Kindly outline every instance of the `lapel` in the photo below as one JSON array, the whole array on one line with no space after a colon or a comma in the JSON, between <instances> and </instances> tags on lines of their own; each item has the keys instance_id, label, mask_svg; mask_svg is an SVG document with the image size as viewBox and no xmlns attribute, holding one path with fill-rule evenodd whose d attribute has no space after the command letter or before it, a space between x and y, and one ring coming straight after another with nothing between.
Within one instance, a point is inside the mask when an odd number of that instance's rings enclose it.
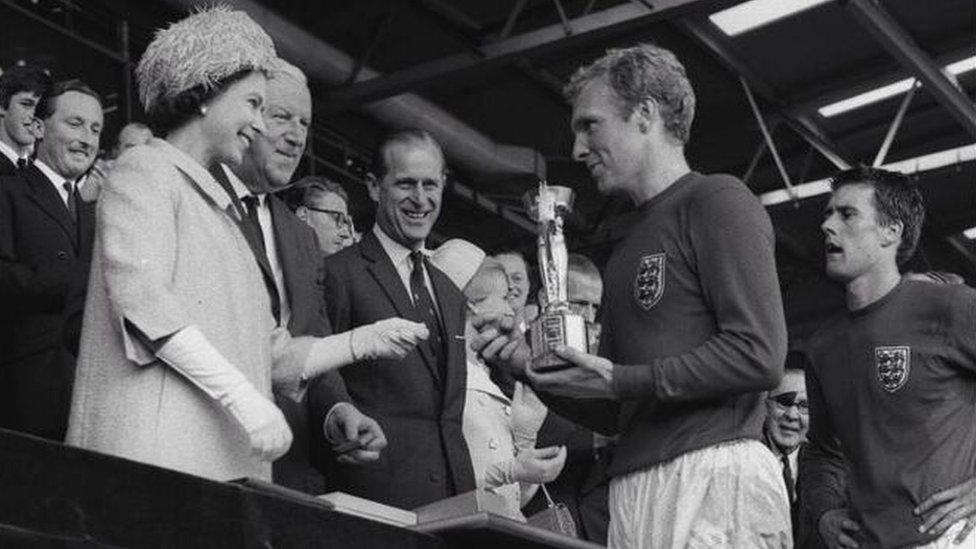
<instances>
[{"instance_id":1,"label":"lapel","mask_svg":"<svg viewBox=\"0 0 976 549\"><path fill-rule=\"evenodd\" d=\"M263 250L263 244L257 241L262 237L253 230L251 224L243 221L246 214L243 204L234 189L223 168L219 166L209 172L222 190L228 201L227 211L237 212L235 221L247 241L264 276L274 282L274 274L266 254Z\"/></svg>"},{"instance_id":2,"label":"lapel","mask_svg":"<svg viewBox=\"0 0 976 549\"><path fill-rule=\"evenodd\" d=\"M93 246L96 207L94 203L90 203L79 199L78 202L78 224L77 228L78 234L78 255L83 256L91 253Z\"/></svg>"},{"instance_id":3,"label":"lapel","mask_svg":"<svg viewBox=\"0 0 976 549\"><path fill-rule=\"evenodd\" d=\"M236 224L252 251L253 256L259 268L269 296L272 313L276 322L280 322L280 297L275 277L260 234L249 222L244 222L245 208L222 166L218 165L208 172L211 180L216 182L222 199L226 199L225 211L232 215L236 214L235 219Z\"/></svg>"},{"instance_id":4,"label":"lapel","mask_svg":"<svg viewBox=\"0 0 976 549\"><path fill-rule=\"evenodd\" d=\"M52 183L36 166L32 165L19 172L27 181L30 189L30 198L61 227L69 238L73 245L77 248L77 234L75 224L72 220L66 206L58 193L54 188Z\"/></svg>"},{"instance_id":5,"label":"lapel","mask_svg":"<svg viewBox=\"0 0 976 549\"><path fill-rule=\"evenodd\" d=\"M464 298L448 277L427 261L427 267L440 312L444 342L446 381L444 385L445 394L464 394L466 381L466 360L464 344L458 346L457 341L464 341ZM463 367L454 367L460 363Z\"/></svg>"},{"instance_id":6,"label":"lapel","mask_svg":"<svg viewBox=\"0 0 976 549\"><path fill-rule=\"evenodd\" d=\"M5 175L13 175L19 172L16 164L9 159L5 154L0 153L0 176Z\"/></svg>"},{"instance_id":7,"label":"lapel","mask_svg":"<svg viewBox=\"0 0 976 549\"><path fill-rule=\"evenodd\" d=\"M307 295L306 289L310 287L305 278L318 276L313 269L308 269L309 248L305 245L299 226L296 226L294 216L283 202L276 196L269 194L267 198L272 218L272 224L278 257L283 273L284 283L292 313L290 323L294 323L298 316L296 312L296 303L307 303L312 302L313 296ZM318 250L314 250L313 260L318 257Z\"/></svg>"},{"instance_id":8,"label":"lapel","mask_svg":"<svg viewBox=\"0 0 976 549\"><path fill-rule=\"evenodd\" d=\"M149 143L157 152L171 163L181 172L186 175L189 181L203 198L228 215L240 226L242 218L241 210L235 208L228 193L209 171L185 153L160 138L153 138Z\"/></svg>"},{"instance_id":9,"label":"lapel","mask_svg":"<svg viewBox=\"0 0 976 549\"><path fill-rule=\"evenodd\" d=\"M361 253L369 263L367 269L371 274L393 304L399 316L414 321L418 321L413 304L401 279L388 255L372 231L367 231L360 243ZM435 358L430 352L426 345L418 345L417 349L433 378L441 385L441 381Z\"/></svg>"}]
</instances>

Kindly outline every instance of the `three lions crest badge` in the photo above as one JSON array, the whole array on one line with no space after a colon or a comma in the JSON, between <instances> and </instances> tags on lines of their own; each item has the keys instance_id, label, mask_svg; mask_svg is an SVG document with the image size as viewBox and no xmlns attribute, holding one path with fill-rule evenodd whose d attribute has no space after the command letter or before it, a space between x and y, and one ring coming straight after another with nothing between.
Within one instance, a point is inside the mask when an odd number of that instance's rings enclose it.
<instances>
[{"instance_id":1,"label":"three lions crest badge","mask_svg":"<svg viewBox=\"0 0 976 549\"><path fill-rule=\"evenodd\" d=\"M642 257L634 285L635 300L645 311L649 310L657 304L663 295L665 286L666 256L663 252Z\"/></svg>"},{"instance_id":2,"label":"three lions crest badge","mask_svg":"<svg viewBox=\"0 0 976 549\"><path fill-rule=\"evenodd\" d=\"M877 374L883 389L892 394L905 385L909 377L911 362L911 351L909 346L881 346L874 349Z\"/></svg>"}]
</instances>

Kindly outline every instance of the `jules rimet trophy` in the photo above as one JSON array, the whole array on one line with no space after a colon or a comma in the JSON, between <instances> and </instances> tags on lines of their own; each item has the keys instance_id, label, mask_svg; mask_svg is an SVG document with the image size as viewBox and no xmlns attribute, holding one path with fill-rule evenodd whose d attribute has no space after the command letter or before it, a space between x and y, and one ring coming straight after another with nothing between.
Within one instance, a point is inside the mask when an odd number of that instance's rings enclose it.
<instances>
[{"instance_id":1,"label":"jules rimet trophy","mask_svg":"<svg viewBox=\"0 0 976 549\"><path fill-rule=\"evenodd\" d=\"M567 187L549 185L541 180L538 190L527 193L524 200L530 216L537 222L538 230L537 244L538 248L538 263L541 281L541 310L539 316L529 325L532 354L532 368L538 371L544 371L565 368L568 364L551 351L555 347L565 345L588 353L588 342L586 321L583 316L571 310L567 296L568 254L563 231L564 217L572 210L573 190Z\"/></svg>"}]
</instances>

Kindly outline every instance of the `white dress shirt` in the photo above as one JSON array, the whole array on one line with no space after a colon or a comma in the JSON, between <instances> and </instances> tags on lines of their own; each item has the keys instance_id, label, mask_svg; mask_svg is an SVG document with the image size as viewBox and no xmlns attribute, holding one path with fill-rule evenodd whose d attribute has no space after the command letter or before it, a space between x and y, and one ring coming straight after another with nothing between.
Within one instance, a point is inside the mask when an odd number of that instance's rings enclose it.
<instances>
[{"instance_id":1,"label":"white dress shirt","mask_svg":"<svg viewBox=\"0 0 976 549\"><path fill-rule=\"evenodd\" d=\"M64 187L64 183L69 181L68 179L57 173L43 162L39 160L35 160L34 164L51 183L54 187L65 206L68 207L68 200L69 196L68 191ZM73 189L76 182L70 181Z\"/></svg>"},{"instance_id":2,"label":"white dress shirt","mask_svg":"<svg viewBox=\"0 0 976 549\"><path fill-rule=\"evenodd\" d=\"M395 241L384 232L377 223L373 226L373 231L387 255L391 260L412 302L414 298L411 291L410 279L413 268L413 261L410 256L412 250ZM425 283L430 294L438 316L440 316L438 299L432 285L426 265L424 265L424 275ZM422 245L419 251L428 258L431 253Z\"/></svg>"},{"instance_id":3,"label":"white dress shirt","mask_svg":"<svg viewBox=\"0 0 976 549\"><path fill-rule=\"evenodd\" d=\"M268 203L268 198L266 194L260 194L254 195L234 173L226 166L222 166L234 190L241 199L252 195L258 197L258 219L262 230L267 258L272 270L280 299L280 326L287 327L290 316L290 307L285 285L283 269L278 254L272 215Z\"/></svg>"},{"instance_id":4,"label":"white dress shirt","mask_svg":"<svg viewBox=\"0 0 976 549\"><path fill-rule=\"evenodd\" d=\"M9 145L1 140L0 141L0 153L7 157L14 165L17 165L19 160L23 159L26 160L27 158L27 153L20 154Z\"/></svg>"}]
</instances>

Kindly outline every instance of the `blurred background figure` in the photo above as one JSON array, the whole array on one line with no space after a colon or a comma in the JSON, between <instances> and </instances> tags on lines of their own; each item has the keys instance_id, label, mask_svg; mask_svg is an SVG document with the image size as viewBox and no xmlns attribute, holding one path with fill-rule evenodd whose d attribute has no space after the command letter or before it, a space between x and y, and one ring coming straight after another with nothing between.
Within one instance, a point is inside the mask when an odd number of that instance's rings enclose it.
<instances>
[{"instance_id":1,"label":"blurred background figure","mask_svg":"<svg viewBox=\"0 0 976 549\"><path fill-rule=\"evenodd\" d=\"M505 498L509 518L525 521L521 508L530 502L540 483L550 482L558 476L566 461L566 449L559 445L536 449L537 434L546 416L548 410L529 388L517 382L511 399L489 378L490 367L468 346L466 352L467 373L465 402L463 416L463 431L470 453L477 487L493 491ZM465 334L472 337L476 332L470 322L471 313L494 312L514 316L508 297L510 292L508 277L502 264L493 258L486 258L483 251L472 243L454 238L442 244L433 254L431 262L445 273L463 292L468 304L468 320L465 326Z\"/></svg>"},{"instance_id":2,"label":"blurred background figure","mask_svg":"<svg viewBox=\"0 0 976 549\"><path fill-rule=\"evenodd\" d=\"M531 322L539 312L533 303L527 311L526 308L531 286L527 261L522 253L513 249L502 249L491 256L503 266L509 281L509 293L507 298L512 308L518 316L527 322Z\"/></svg>"},{"instance_id":3,"label":"blurred background figure","mask_svg":"<svg viewBox=\"0 0 976 549\"><path fill-rule=\"evenodd\" d=\"M609 485L608 466L611 460L615 444L615 438L603 436L550 411L538 434L539 445L564 444L568 450L566 465L561 473L549 486L549 491L554 501L564 504L572 514L581 538L601 544L606 544L609 519L608 503ZM603 283L599 270L588 257L574 253L568 256L567 296L572 310L587 319L590 352L595 352L600 338L599 312L603 293ZM529 514L543 510L547 503L541 494L537 494L525 511Z\"/></svg>"},{"instance_id":4,"label":"blurred background figure","mask_svg":"<svg viewBox=\"0 0 976 549\"><path fill-rule=\"evenodd\" d=\"M773 452L782 465L784 479L791 504L791 509L796 510L796 493L798 456L801 445L805 443L809 420L809 412L803 367L804 356L796 351L790 351L787 357L785 374L779 386L768 394L766 402L767 414L763 430L766 444Z\"/></svg>"},{"instance_id":5,"label":"blurred background figure","mask_svg":"<svg viewBox=\"0 0 976 549\"><path fill-rule=\"evenodd\" d=\"M348 195L339 183L317 176L308 176L296 182L296 187L304 189L300 202L296 210L296 215L314 230L318 238L319 246L323 256L327 257L354 243L354 228L348 205Z\"/></svg>"},{"instance_id":6,"label":"blurred background figure","mask_svg":"<svg viewBox=\"0 0 976 549\"><path fill-rule=\"evenodd\" d=\"M30 162L36 140L43 134L40 120L35 117L35 111L43 96L51 86L50 78L44 70L35 66L15 66L0 74L0 176L14 174L16 170L25 167Z\"/></svg>"},{"instance_id":7,"label":"blurred background figure","mask_svg":"<svg viewBox=\"0 0 976 549\"><path fill-rule=\"evenodd\" d=\"M121 129L118 135L113 156L116 158L126 150L134 146L147 144L153 136L151 129L146 125L140 122L130 122Z\"/></svg>"}]
</instances>

